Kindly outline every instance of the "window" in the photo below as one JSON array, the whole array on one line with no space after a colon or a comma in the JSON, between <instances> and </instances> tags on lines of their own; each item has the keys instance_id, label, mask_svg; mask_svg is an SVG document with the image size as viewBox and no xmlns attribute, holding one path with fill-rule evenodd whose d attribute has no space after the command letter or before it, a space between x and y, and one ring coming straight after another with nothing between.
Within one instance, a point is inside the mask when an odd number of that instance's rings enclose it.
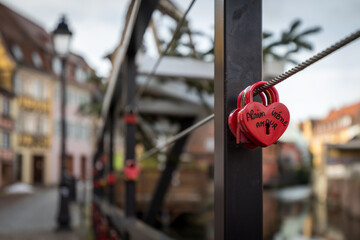
<instances>
[{"instance_id":1,"label":"window","mask_svg":"<svg viewBox=\"0 0 360 240\"><path fill-rule=\"evenodd\" d=\"M60 86L57 85L55 88L55 98L57 102L61 102L61 91Z\"/></svg>"},{"instance_id":2,"label":"window","mask_svg":"<svg viewBox=\"0 0 360 240\"><path fill-rule=\"evenodd\" d=\"M10 113L10 102L7 98L3 98L3 115L7 117L9 117Z\"/></svg>"},{"instance_id":3,"label":"window","mask_svg":"<svg viewBox=\"0 0 360 240\"><path fill-rule=\"evenodd\" d=\"M35 131L36 135L42 135L42 119L41 115L36 115L34 116L35 118Z\"/></svg>"},{"instance_id":4,"label":"window","mask_svg":"<svg viewBox=\"0 0 360 240\"><path fill-rule=\"evenodd\" d=\"M67 138L72 139L72 134L73 128L72 123L68 122L66 124L66 134Z\"/></svg>"},{"instance_id":5,"label":"window","mask_svg":"<svg viewBox=\"0 0 360 240\"><path fill-rule=\"evenodd\" d=\"M33 96L37 99L42 99L43 91L43 86L41 82L39 81L34 81L33 84Z\"/></svg>"},{"instance_id":6,"label":"window","mask_svg":"<svg viewBox=\"0 0 360 240\"><path fill-rule=\"evenodd\" d=\"M40 56L37 52L32 52L31 57L32 61L35 66L35 67L40 68L41 68L43 64L42 60Z\"/></svg>"},{"instance_id":7,"label":"window","mask_svg":"<svg viewBox=\"0 0 360 240\"><path fill-rule=\"evenodd\" d=\"M343 128L344 127L346 127L351 125L352 123L352 118L349 116L345 116L341 118Z\"/></svg>"},{"instance_id":8,"label":"window","mask_svg":"<svg viewBox=\"0 0 360 240\"><path fill-rule=\"evenodd\" d=\"M14 77L14 90L16 94L20 94L22 93L21 88L20 79L18 75L19 74L15 74Z\"/></svg>"},{"instance_id":9,"label":"window","mask_svg":"<svg viewBox=\"0 0 360 240\"><path fill-rule=\"evenodd\" d=\"M16 60L21 61L23 60L23 54L21 48L16 44L15 43L12 47L12 52Z\"/></svg>"},{"instance_id":10,"label":"window","mask_svg":"<svg viewBox=\"0 0 360 240\"><path fill-rule=\"evenodd\" d=\"M75 71L75 76L78 82L82 83L86 82L87 77L87 73L80 67L77 67Z\"/></svg>"},{"instance_id":11,"label":"window","mask_svg":"<svg viewBox=\"0 0 360 240\"><path fill-rule=\"evenodd\" d=\"M44 115L43 118L42 133L43 135L47 135L49 132L48 120L46 115Z\"/></svg>"},{"instance_id":12,"label":"window","mask_svg":"<svg viewBox=\"0 0 360 240\"><path fill-rule=\"evenodd\" d=\"M57 120L55 123L55 135L57 136L61 136L61 124L60 120Z\"/></svg>"},{"instance_id":13,"label":"window","mask_svg":"<svg viewBox=\"0 0 360 240\"><path fill-rule=\"evenodd\" d=\"M75 138L77 139L81 139L81 124L77 124L75 130Z\"/></svg>"},{"instance_id":14,"label":"window","mask_svg":"<svg viewBox=\"0 0 360 240\"><path fill-rule=\"evenodd\" d=\"M91 136L90 130L87 124L84 128L85 134L85 139L83 139L89 141Z\"/></svg>"},{"instance_id":15,"label":"window","mask_svg":"<svg viewBox=\"0 0 360 240\"><path fill-rule=\"evenodd\" d=\"M88 134L86 126L82 126L81 128L82 130L82 139L85 140L88 138Z\"/></svg>"},{"instance_id":16,"label":"window","mask_svg":"<svg viewBox=\"0 0 360 240\"><path fill-rule=\"evenodd\" d=\"M21 111L16 119L16 128L17 132L21 133L25 132L25 128L24 113Z\"/></svg>"},{"instance_id":17,"label":"window","mask_svg":"<svg viewBox=\"0 0 360 240\"><path fill-rule=\"evenodd\" d=\"M48 134L48 121L47 116L43 114L40 114L36 116L36 134L39 135L44 136Z\"/></svg>"},{"instance_id":18,"label":"window","mask_svg":"<svg viewBox=\"0 0 360 240\"><path fill-rule=\"evenodd\" d=\"M31 134L35 134L37 129L36 128L36 117L35 115L31 113L27 113L25 116L26 116L25 127L25 131Z\"/></svg>"},{"instance_id":19,"label":"window","mask_svg":"<svg viewBox=\"0 0 360 240\"><path fill-rule=\"evenodd\" d=\"M3 149L9 149L10 147L10 134L7 132L3 132Z\"/></svg>"}]
</instances>

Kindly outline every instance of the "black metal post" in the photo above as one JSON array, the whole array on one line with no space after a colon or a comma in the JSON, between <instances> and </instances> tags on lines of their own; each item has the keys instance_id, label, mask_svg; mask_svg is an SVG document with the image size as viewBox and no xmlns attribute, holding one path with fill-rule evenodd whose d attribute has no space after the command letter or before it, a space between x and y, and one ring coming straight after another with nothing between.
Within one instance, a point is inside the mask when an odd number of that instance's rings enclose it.
<instances>
[{"instance_id":1,"label":"black metal post","mask_svg":"<svg viewBox=\"0 0 360 240\"><path fill-rule=\"evenodd\" d=\"M161 209L167 191L170 185L171 179L172 181L172 176L178 165L179 161L179 157L182 151L187 139L189 135L186 135L177 141L176 141L171 151L168 155L165 168L162 173L159 179L151 201L147 211L145 215L144 220L147 224L154 226L156 219L157 215ZM194 122L194 118L181 119L181 127L179 131L180 132L189 127Z\"/></svg>"},{"instance_id":2,"label":"black metal post","mask_svg":"<svg viewBox=\"0 0 360 240\"><path fill-rule=\"evenodd\" d=\"M60 197L59 201L59 205L57 221L58 224L57 229L60 230L68 230L71 228L70 223L71 221L69 211L69 199L70 191L69 180L67 179L66 166L66 57L61 59L62 66L61 81L61 144L60 148L61 154L61 178L59 188Z\"/></svg>"},{"instance_id":3,"label":"black metal post","mask_svg":"<svg viewBox=\"0 0 360 240\"><path fill-rule=\"evenodd\" d=\"M136 85L135 78L136 74L135 55L128 53L126 60L127 67L126 80L126 87L125 85L126 93L126 105L125 114L134 114L133 98L134 98L136 91ZM124 166L126 166L126 161L130 160L135 161L135 143L136 145L135 136L136 124L127 122L125 126L125 157L124 162L125 160ZM125 183L125 212L127 217L135 217L135 204L136 184L134 180L127 179Z\"/></svg>"},{"instance_id":4,"label":"black metal post","mask_svg":"<svg viewBox=\"0 0 360 240\"><path fill-rule=\"evenodd\" d=\"M114 141L114 133L115 127L114 125L115 121L114 116L114 111L110 109L109 116L109 125L108 129L109 133L109 143L108 162L108 180L107 178L108 184L107 183L108 189L108 200L110 204L114 204L114 183L115 185L114 178L115 178L114 173L113 155Z\"/></svg>"},{"instance_id":5,"label":"black metal post","mask_svg":"<svg viewBox=\"0 0 360 240\"><path fill-rule=\"evenodd\" d=\"M241 145L236 144L236 139L231 133L227 125L227 118L231 111L236 108L237 97L241 90L257 81L261 81L262 63L262 0L215 0L215 128L215 240L224 239L228 240L235 239L262 239L262 152L261 148L250 150Z\"/></svg>"}]
</instances>

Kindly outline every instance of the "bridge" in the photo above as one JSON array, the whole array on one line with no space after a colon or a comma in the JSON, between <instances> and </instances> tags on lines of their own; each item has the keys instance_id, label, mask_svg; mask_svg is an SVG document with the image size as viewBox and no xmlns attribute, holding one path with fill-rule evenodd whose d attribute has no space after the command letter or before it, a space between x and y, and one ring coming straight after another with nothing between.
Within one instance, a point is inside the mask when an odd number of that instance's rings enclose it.
<instances>
[{"instance_id":1,"label":"bridge","mask_svg":"<svg viewBox=\"0 0 360 240\"><path fill-rule=\"evenodd\" d=\"M158 0L138 1L134 0L130 6L127 17L127 23L120 44L112 56L113 67L103 105L102 116L102 125L98 133L97 148L93 158L94 174L94 184L92 210L92 220L95 233L98 239L171 239L154 227L161 210L173 175L179 165L179 158L190 132L206 123L215 115L215 239L262 239L262 170L261 149L250 150L236 144L227 127L227 116L235 107L238 93L247 86L262 79L262 30L261 26L262 0L253 1L217 0L215 18L215 75L211 68L196 61L184 60L178 61L162 54L156 62L138 66L137 59L146 29L150 22L151 16L158 4ZM167 151L165 165L156 183L142 218L137 218L137 204L139 194L136 194L139 161L148 158L166 147L171 149ZM144 119L160 117L170 118L179 125L178 133L164 143L144 153L140 160L135 158L136 128L147 129ZM155 83L160 76L190 78L200 82L214 80L215 92L214 115L206 117L206 111L201 103L189 96L177 94L177 87L172 89ZM120 175L114 172L114 132L121 127L124 134L124 173ZM178 31L195 1L192 1L188 9L178 23ZM123 197L121 210L115 200ZM123 196L115 196L119 187ZM167 50L171 46L171 40L167 46Z\"/></svg>"}]
</instances>

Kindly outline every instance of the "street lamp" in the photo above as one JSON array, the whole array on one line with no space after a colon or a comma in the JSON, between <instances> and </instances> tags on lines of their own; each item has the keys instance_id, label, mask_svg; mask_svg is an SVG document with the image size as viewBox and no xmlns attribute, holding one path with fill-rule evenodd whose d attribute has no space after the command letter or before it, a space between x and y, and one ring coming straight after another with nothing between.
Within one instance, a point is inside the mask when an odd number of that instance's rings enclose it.
<instances>
[{"instance_id":1,"label":"street lamp","mask_svg":"<svg viewBox=\"0 0 360 240\"><path fill-rule=\"evenodd\" d=\"M66 101L66 63L69 52L70 42L72 34L67 25L65 15L60 20L60 22L57 27L53 32L53 40L55 52L56 54L61 60L62 69L61 74L61 144L60 148L61 154L61 178L59 186L60 201L59 202L57 221L57 230L67 230L71 229L70 224L69 203L70 199L69 196L70 192L69 179L67 179L66 168L66 117L65 113Z\"/></svg>"}]
</instances>

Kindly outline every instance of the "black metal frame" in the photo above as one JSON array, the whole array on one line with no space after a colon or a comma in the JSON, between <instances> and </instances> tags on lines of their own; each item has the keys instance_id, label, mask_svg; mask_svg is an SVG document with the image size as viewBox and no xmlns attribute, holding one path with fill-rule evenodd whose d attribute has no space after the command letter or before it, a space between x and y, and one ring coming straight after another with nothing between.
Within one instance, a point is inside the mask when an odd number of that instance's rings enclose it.
<instances>
[{"instance_id":1,"label":"black metal frame","mask_svg":"<svg viewBox=\"0 0 360 240\"><path fill-rule=\"evenodd\" d=\"M125 114L134 114L134 105L133 98L136 92L136 79L135 81L136 71L135 56L133 53L132 55L128 54L125 61L126 61L127 71L126 82L123 93L126 97L126 103ZM136 125L133 123L126 123L125 130L125 150L124 167L127 161L134 161L136 164L135 153L135 149L136 141L135 137ZM135 199L136 182L133 180L126 179L125 186L125 212L127 217L134 217L136 212Z\"/></svg>"},{"instance_id":2,"label":"black metal frame","mask_svg":"<svg viewBox=\"0 0 360 240\"><path fill-rule=\"evenodd\" d=\"M215 0L215 7L215 123L215 239L262 239L262 155L261 148L250 150L241 145L237 144L227 125L227 118L236 106L237 97L241 90L254 83L261 80L262 64L262 0Z\"/></svg>"}]
</instances>

